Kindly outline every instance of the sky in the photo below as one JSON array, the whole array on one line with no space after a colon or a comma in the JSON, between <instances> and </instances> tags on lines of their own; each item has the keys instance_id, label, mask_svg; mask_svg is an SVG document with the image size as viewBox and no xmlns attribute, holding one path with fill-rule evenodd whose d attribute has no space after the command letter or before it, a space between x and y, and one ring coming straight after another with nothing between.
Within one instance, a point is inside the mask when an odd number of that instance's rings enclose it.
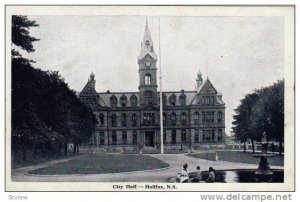
<instances>
[{"instance_id":1,"label":"sky","mask_svg":"<svg viewBox=\"0 0 300 202\"><path fill-rule=\"evenodd\" d=\"M223 94L223 100L226 105L225 117L226 133L230 133L232 125L234 110L239 105L242 98L255 89L271 85L278 80L283 78L284 72L284 22L282 17L191 17L161 16L160 21L161 64L162 70L162 85L163 91L195 90L197 72L200 70L204 79L208 78L217 90ZM30 20L35 20L41 26L30 29L30 34L41 40L34 43L35 52L28 54L23 53L26 57L37 61L33 66L46 70L58 71L68 84L70 88L76 91L81 91L87 82L91 72L95 73L96 85L96 91L103 92L109 90L113 92L138 91L139 80L137 59L139 55L146 22L146 16L29 16ZM158 18L148 16L148 22L156 53L159 54L159 39Z\"/></svg>"}]
</instances>

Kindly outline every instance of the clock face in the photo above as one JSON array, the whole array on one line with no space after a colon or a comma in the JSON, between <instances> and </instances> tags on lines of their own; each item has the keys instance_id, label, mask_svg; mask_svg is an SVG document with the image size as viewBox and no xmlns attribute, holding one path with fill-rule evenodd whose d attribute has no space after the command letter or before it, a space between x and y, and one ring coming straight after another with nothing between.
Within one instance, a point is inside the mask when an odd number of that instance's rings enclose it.
<instances>
[{"instance_id":1,"label":"clock face","mask_svg":"<svg viewBox=\"0 0 300 202\"><path fill-rule=\"evenodd\" d=\"M150 67L151 65L152 64L148 61L145 63L146 67Z\"/></svg>"}]
</instances>

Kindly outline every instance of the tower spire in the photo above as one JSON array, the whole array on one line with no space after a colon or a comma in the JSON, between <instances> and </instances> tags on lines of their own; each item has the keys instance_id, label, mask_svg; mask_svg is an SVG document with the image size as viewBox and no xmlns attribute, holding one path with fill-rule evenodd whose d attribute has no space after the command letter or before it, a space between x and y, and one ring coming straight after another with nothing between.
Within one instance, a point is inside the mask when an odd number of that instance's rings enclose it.
<instances>
[{"instance_id":1,"label":"tower spire","mask_svg":"<svg viewBox=\"0 0 300 202\"><path fill-rule=\"evenodd\" d=\"M148 53L153 59L157 59L157 57L155 53L153 43L150 32L148 23L148 19L146 15L146 23L145 27L144 36L141 45L141 50L140 54L139 59L141 59L147 55Z\"/></svg>"}]
</instances>

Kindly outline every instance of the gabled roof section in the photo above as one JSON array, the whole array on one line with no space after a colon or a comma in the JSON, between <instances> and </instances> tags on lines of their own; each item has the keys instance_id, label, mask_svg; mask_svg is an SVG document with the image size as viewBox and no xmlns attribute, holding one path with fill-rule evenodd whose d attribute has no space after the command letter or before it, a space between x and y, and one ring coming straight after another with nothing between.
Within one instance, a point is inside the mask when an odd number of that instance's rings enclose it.
<instances>
[{"instance_id":1,"label":"gabled roof section","mask_svg":"<svg viewBox=\"0 0 300 202\"><path fill-rule=\"evenodd\" d=\"M98 94L95 89L94 84L92 80L89 80L79 95L80 96L98 96Z\"/></svg>"},{"instance_id":2,"label":"gabled roof section","mask_svg":"<svg viewBox=\"0 0 300 202\"><path fill-rule=\"evenodd\" d=\"M214 94L218 93L218 92L212 84L209 79L207 79L203 86L201 87L203 88L200 88L198 93L216 93Z\"/></svg>"}]
</instances>

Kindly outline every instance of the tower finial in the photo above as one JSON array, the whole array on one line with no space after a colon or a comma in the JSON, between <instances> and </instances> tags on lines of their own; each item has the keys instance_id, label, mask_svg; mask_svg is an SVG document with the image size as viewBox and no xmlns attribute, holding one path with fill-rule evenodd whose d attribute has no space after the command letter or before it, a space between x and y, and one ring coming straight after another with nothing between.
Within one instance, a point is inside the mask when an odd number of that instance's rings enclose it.
<instances>
[{"instance_id":1,"label":"tower finial","mask_svg":"<svg viewBox=\"0 0 300 202\"><path fill-rule=\"evenodd\" d=\"M203 79L202 78L202 74L200 70L200 68L197 75L196 84L197 82L197 89L200 89L198 88L202 85Z\"/></svg>"}]
</instances>

